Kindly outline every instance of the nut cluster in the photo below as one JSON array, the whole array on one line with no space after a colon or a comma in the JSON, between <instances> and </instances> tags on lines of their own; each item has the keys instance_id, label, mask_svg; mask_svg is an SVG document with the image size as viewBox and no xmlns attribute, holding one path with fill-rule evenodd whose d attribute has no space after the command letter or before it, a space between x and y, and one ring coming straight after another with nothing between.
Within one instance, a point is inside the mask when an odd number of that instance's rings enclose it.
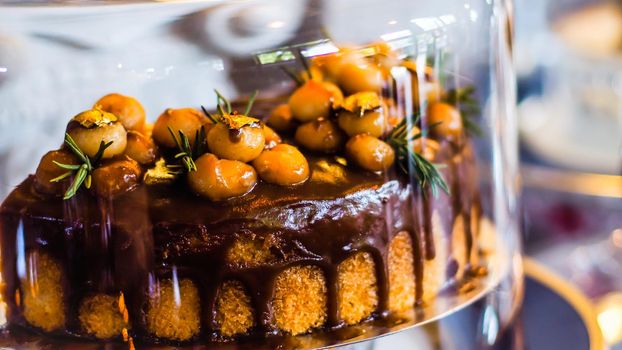
<instances>
[{"instance_id":1,"label":"nut cluster","mask_svg":"<svg viewBox=\"0 0 622 350\"><path fill-rule=\"evenodd\" d=\"M214 201L241 196L252 190L259 180L281 186L294 186L305 182L311 176L308 161L293 143L313 153L344 155L354 164L368 171L382 173L404 158L405 147L430 161L434 160L439 149L439 140L459 141L464 135L461 112L451 104L442 101L443 94L431 68L427 67L421 72L413 61L400 59L386 44L376 44L364 53L351 49L342 49L338 53L314 58L308 65L305 61L306 72L293 76L299 84L284 103L276 106L267 118L267 125L260 119L249 115L255 95L250 98L249 104L243 113L233 110L229 101L216 91L218 108L215 114L193 108L168 109L161 113L154 124L147 123L144 108L135 98L118 94L109 94L98 100L92 108L73 117L67 126L65 144L61 149L49 152L42 159L36 172L35 185L40 192L72 198L82 186L101 196L114 197L132 189L143 180L147 184L166 184L184 178L195 193ZM430 137L424 137L415 124L404 130L404 117L400 117L396 101L385 95L397 67L411 75L413 98L416 105L420 96L427 96L427 108L423 114L430 127ZM421 86L416 74L425 74L426 86ZM401 140L391 139L400 134Z\"/></svg>"},{"instance_id":2,"label":"nut cluster","mask_svg":"<svg viewBox=\"0 0 622 350\"><path fill-rule=\"evenodd\" d=\"M394 100L383 96L393 80L392 69L399 66L411 76L413 101L419 101L419 90L417 74L425 74L426 84L420 88L426 91L428 107L426 111L428 124L432 126L431 137L412 139L412 151L423 155L432 162L440 145L432 138L458 140L463 132L461 115L457 108L441 101L440 85L434 78L434 72L429 66L422 72L418 71L415 63L409 60L403 60L385 43L369 46L366 54L352 49L343 49L335 54L315 57L309 64L303 61L306 69L297 80L298 85L289 98L288 103L279 105L273 109L267 121L268 125L280 132L293 133L296 142L309 151L327 154L344 153L351 162L368 171L381 172L391 167L397 158L394 149L387 138L401 120ZM413 124L412 129L413 136L419 131Z\"/></svg>"}]
</instances>

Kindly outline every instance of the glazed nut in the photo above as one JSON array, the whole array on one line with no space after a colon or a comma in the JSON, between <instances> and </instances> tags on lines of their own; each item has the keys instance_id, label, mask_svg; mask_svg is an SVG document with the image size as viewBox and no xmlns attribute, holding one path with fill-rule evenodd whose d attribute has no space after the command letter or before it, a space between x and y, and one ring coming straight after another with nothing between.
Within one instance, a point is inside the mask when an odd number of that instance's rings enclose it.
<instances>
[{"instance_id":1,"label":"glazed nut","mask_svg":"<svg viewBox=\"0 0 622 350\"><path fill-rule=\"evenodd\" d=\"M219 123L212 128L207 135L208 145L209 150L215 155L220 158L244 162L248 162L258 157L264 148L266 142L263 129L261 125L250 125L244 126L238 129L229 129L226 125Z\"/></svg>"},{"instance_id":2,"label":"glazed nut","mask_svg":"<svg viewBox=\"0 0 622 350\"><path fill-rule=\"evenodd\" d=\"M447 137L451 139L459 137L462 134L463 128L461 115L459 110L453 106L449 104L441 102L437 102L429 105L427 110L428 116L428 123L431 125L438 124L431 129L435 135Z\"/></svg>"},{"instance_id":3,"label":"glazed nut","mask_svg":"<svg viewBox=\"0 0 622 350\"><path fill-rule=\"evenodd\" d=\"M289 99L289 104L291 111L293 117L300 122L308 122L320 118L324 118L328 117L332 104L332 96L331 92L327 90L323 83L311 80L304 83L303 85L296 89Z\"/></svg>"},{"instance_id":4,"label":"glazed nut","mask_svg":"<svg viewBox=\"0 0 622 350\"><path fill-rule=\"evenodd\" d=\"M380 108L372 111L365 112L362 116L356 113L345 110L339 111L338 118L338 123L341 129L349 136L365 133L375 137L380 137L386 132L387 126L384 109Z\"/></svg>"},{"instance_id":5,"label":"glazed nut","mask_svg":"<svg viewBox=\"0 0 622 350\"><path fill-rule=\"evenodd\" d=\"M333 153L337 151L342 147L345 138L342 132L335 123L329 120L321 119L300 125L296 131L295 135L295 139L299 144L308 149L314 151L326 153Z\"/></svg>"},{"instance_id":6,"label":"glazed nut","mask_svg":"<svg viewBox=\"0 0 622 350\"><path fill-rule=\"evenodd\" d=\"M50 151L43 156L35 172L35 187L37 191L48 194L59 195L63 193L65 184L69 182L70 178L57 182L51 182L51 180L67 172L67 170L57 166L54 162L70 165L79 165L80 163L78 159L71 153L68 150L62 149L60 150Z\"/></svg>"},{"instance_id":7,"label":"glazed nut","mask_svg":"<svg viewBox=\"0 0 622 350\"><path fill-rule=\"evenodd\" d=\"M263 132L265 141L265 145L264 148L266 149L270 149L281 143L282 141L281 137L271 128L266 125L263 125Z\"/></svg>"},{"instance_id":8,"label":"glazed nut","mask_svg":"<svg viewBox=\"0 0 622 350\"><path fill-rule=\"evenodd\" d=\"M193 108L184 108L180 109L168 109L158 117L153 129L152 134L154 139L158 145L168 148L172 148L176 147L176 143L168 128L174 132L177 137L179 131L183 132L188 138L191 145L194 144L197 133L199 132L202 126L208 122L208 119L200 112Z\"/></svg>"},{"instance_id":9,"label":"glazed nut","mask_svg":"<svg viewBox=\"0 0 622 350\"><path fill-rule=\"evenodd\" d=\"M437 154L440 149L440 145L437 141L427 138L417 138L413 143L413 148L415 152L420 154L429 161L433 161L436 157Z\"/></svg>"},{"instance_id":10,"label":"glazed nut","mask_svg":"<svg viewBox=\"0 0 622 350\"><path fill-rule=\"evenodd\" d=\"M125 150L125 154L139 163L143 165L148 165L153 163L157 157L157 147L154 142L152 138L148 137L141 133L137 131L129 131L127 134L127 145Z\"/></svg>"},{"instance_id":11,"label":"glazed nut","mask_svg":"<svg viewBox=\"0 0 622 350\"><path fill-rule=\"evenodd\" d=\"M384 79L382 71L376 66L370 63L350 62L343 65L337 77L337 82L347 94L353 94L359 92L371 91L374 92L380 92L384 84Z\"/></svg>"},{"instance_id":12,"label":"glazed nut","mask_svg":"<svg viewBox=\"0 0 622 350\"><path fill-rule=\"evenodd\" d=\"M360 134L350 138L346 145L346 154L350 160L362 168L370 171L377 172L383 171L387 169L393 164L395 156L393 148L383 141L375 137L365 134Z\"/></svg>"},{"instance_id":13,"label":"glazed nut","mask_svg":"<svg viewBox=\"0 0 622 350\"><path fill-rule=\"evenodd\" d=\"M296 127L296 123L292 116L291 110L288 104L281 104L273 109L267 120L267 124L275 130L282 132L292 130Z\"/></svg>"},{"instance_id":14,"label":"glazed nut","mask_svg":"<svg viewBox=\"0 0 622 350\"><path fill-rule=\"evenodd\" d=\"M134 160L126 156L122 158L109 161L96 168L92 173L92 188L98 196L106 198L112 198L127 192L136 187L140 181L142 171L139 164Z\"/></svg>"},{"instance_id":15,"label":"glazed nut","mask_svg":"<svg viewBox=\"0 0 622 350\"><path fill-rule=\"evenodd\" d=\"M67 132L83 152L90 157L94 157L100 148L101 142L107 143L112 142L110 146L106 148L101 159L108 159L121 154L124 152L127 144L127 132L120 122L113 122L109 124L103 124L100 126L95 126L88 128L84 127L73 121L68 124Z\"/></svg>"},{"instance_id":16,"label":"glazed nut","mask_svg":"<svg viewBox=\"0 0 622 350\"><path fill-rule=\"evenodd\" d=\"M117 93L113 93L102 97L95 103L94 107L97 107L116 116L125 128L127 130L139 130L143 128L146 119L145 110L138 100L132 97L122 95Z\"/></svg>"},{"instance_id":17,"label":"glazed nut","mask_svg":"<svg viewBox=\"0 0 622 350\"><path fill-rule=\"evenodd\" d=\"M204 154L195 161L197 170L188 173L188 182L193 191L199 195L206 197L214 201L218 201L240 196L246 194L253 188L257 181L257 175L253 167L240 161L223 159L218 159L214 154Z\"/></svg>"},{"instance_id":18,"label":"glazed nut","mask_svg":"<svg viewBox=\"0 0 622 350\"><path fill-rule=\"evenodd\" d=\"M307 180L309 176L309 166L307 161L303 154L295 147L287 144L280 144L269 150L264 150L260 156L254 160L252 164L263 181L283 186L295 185L303 182Z\"/></svg>"}]
</instances>

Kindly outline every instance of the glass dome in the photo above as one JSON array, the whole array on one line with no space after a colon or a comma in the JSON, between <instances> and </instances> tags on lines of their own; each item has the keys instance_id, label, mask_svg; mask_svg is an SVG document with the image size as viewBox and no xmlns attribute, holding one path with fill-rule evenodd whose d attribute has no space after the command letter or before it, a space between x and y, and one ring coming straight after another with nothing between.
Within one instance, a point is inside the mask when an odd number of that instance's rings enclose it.
<instances>
[{"instance_id":1,"label":"glass dome","mask_svg":"<svg viewBox=\"0 0 622 350\"><path fill-rule=\"evenodd\" d=\"M502 0L389 1L365 0L213 0L209 1L0 1L0 250L6 321L2 346L81 344L86 349L106 342L121 349L167 346L316 348L349 344L415 326L431 341L447 348L473 349L497 344L512 324L521 297L522 275L518 226L518 185L514 79L511 63L511 8Z\"/></svg>"}]
</instances>

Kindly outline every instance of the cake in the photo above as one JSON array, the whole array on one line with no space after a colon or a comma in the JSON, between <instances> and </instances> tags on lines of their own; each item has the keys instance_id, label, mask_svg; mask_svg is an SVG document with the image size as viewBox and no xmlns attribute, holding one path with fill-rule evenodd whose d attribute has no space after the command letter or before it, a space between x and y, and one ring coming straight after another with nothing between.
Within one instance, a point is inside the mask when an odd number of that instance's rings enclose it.
<instances>
[{"instance_id":1,"label":"cake","mask_svg":"<svg viewBox=\"0 0 622 350\"><path fill-rule=\"evenodd\" d=\"M52 336L71 336L103 341L182 344L318 332L344 327L433 304L439 293L459 290L456 286L481 277L485 257L479 245L479 228L482 221L475 156L463 116L449 91L436 91L439 84L426 74L429 85L419 87L415 63L383 53L384 47L376 46L378 53L368 56L348 51L314 59L304 74L291 74L298 84L289 95L274 99L249 99L248 105L231 103L217 92L218 108L214 111L186 108L165 110L153 125L147 123L144 109L135 98L111 93L69 121L63 146L44 155L37 170L12 191L0 206L0 227L3 292L10 323ZM412 112L400 107L400 87L417 101L424 95L428 103L418 102Z\"/></svg>"}]
</instances>

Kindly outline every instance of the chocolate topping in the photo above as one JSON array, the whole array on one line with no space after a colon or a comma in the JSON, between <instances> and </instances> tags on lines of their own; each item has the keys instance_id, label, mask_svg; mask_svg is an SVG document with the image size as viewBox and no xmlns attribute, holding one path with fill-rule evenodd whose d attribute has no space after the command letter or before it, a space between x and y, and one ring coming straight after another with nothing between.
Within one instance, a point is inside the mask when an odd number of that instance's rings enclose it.
<instances>
[{"instance_id":1,"label":"chocolate topping","mask_svg":"<svg viewBox=\"0 0 622 350\"><path fill-rule=\"evenodd\" d=\"M355 252L369 252L375 262L379 302L373 317L382 317L388 313L388 245L398 232L407 231L413 240L417 305L422 304L424 260L436 257L431 228L432 212L439 212L443 227L452 227L456 217L462 215L465 225L466 261L470 261L473 243L470 220L471 206L477 201L477 188L472 151L468 146L459 148L449 143L443 143L437 161L449 164L443 171L452 191L451 195L441 194L437 197L424 193L404 177L390 172L382 175L345 167L329 157L309 157L312 175L309 181L295 187L283 187L260 182L248 195L222 202L213 202L196 196L180 181L173 185L139 185L133 190L112 199L98 199L84 190L69 200L38 194L34 188L32 175L16 188L0 207L0 226L3 272L11 322L24 323L13 296L19 287L16 265L18 251L44 250L63 264L69 320L65 334L80 334L80 326L76 316L79 300L93 292L124 293L130 314L133 334L144 341L153 341L147 334L144 314L150 285L157 279L170 279L174 271L181 278L191 278L197 285L202 296L203 318L202 337L217 338L216 299L222 282L233 279L241 282L249 292L254 307L257 327L251 333L276 333L271 303L276 275L288 267L302 264L319 266L325 274L328 292L328 328L340 327L337 300L337 266ZM237 238L252 235L269 240L271 251L278 257L274 262L246 268L235 266L226 260L227 250ZM17 235L23 235L24 247L16 246ZM452 274L455 267L450 266L447 273Z\"/></svg>"}]
</instances>

